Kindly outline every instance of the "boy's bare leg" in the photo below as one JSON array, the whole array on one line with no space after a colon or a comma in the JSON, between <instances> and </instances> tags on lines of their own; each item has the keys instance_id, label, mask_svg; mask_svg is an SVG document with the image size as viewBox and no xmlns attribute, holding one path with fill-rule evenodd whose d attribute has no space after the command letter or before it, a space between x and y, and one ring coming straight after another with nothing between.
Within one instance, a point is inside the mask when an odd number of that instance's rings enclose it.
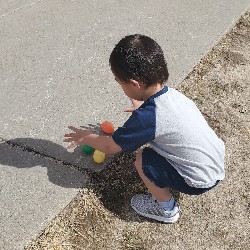
<instances>
[{"instance_id":1,"label":"boy's bare leg","mask_svg":"<svg viewBox=\"0 0 250 250\"><path fill-rule=\"evenodd\" d=\"M159 201L160 202L164 202L169 201L169 200L171 197L171 193L169 188L160 188L158 187L145 176L142 169L142 149L140 149L137 154L136 157L135 165L138 172L141 178L146 186L149 190L153 197Z\"/></svg>"}]
</instances>

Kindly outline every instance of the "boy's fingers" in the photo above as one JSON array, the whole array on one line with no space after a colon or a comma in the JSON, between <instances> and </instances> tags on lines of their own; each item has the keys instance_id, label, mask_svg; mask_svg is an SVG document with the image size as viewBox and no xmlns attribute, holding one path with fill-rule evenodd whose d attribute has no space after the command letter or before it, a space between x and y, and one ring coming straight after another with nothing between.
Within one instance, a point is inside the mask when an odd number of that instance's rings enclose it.
<instances>
[{"instance_id":1,"label":"boy's fingers","mask_svg":"<svg viewBox=\"0 0 250 250\"><path fill-rule=\"evenodd\" d=\"M75 132L79 132L77 131L82 130L72 126L69 126L67 127Z\"/></svg>"},{"instance_id":2,"label":"boy's fingers","mask_svg":"<svg viewBox=\"0 0 250 250\"><path fill-rule=\"evenodd\" d=\"M137 102L135 100L131 98L130 100L131 100L132 105L133 105Z\"/></svg>"},{"instance_id":3,"label":"boy's fingers","mask_svg":"<svg viewBox=\"0 0 250 250\"><path fill-rule=\"evenodd\" d=\"M70 142L75 140L73 138L69 138L67 139L66 139L62 142Z\"/></svg>"},{"instance_id":4,"label":"boy's fingers","mask_svg":"<svg viewBox=\"0 0 250 250\"><path fill-rule=\"evenodd\" d=\"M129 108L123 111L126 112L133 112L135 109L135 107L130 107L132 108Z\"/></svg>"},{"instance_id":5,"label":"boy's fingers","mask_svg":"<svg viewBox=\"0 0 250 250\"><path fill-rule=\"evenodd\" d=\"M134 110L130 109L126 109L126 110L123 111L125 112L132 112Z\"/></svg>"},{"instance_id":6,"label":"boy's fingers","mask_svg":"<svg viewBox=\"0 0 250 250\"><path fill-rule=\"evenodd\" d=\"M65 134L64 137L74 137L75 135L75 133L68 133L70 134Z\"/></svg>"}]
</instances>

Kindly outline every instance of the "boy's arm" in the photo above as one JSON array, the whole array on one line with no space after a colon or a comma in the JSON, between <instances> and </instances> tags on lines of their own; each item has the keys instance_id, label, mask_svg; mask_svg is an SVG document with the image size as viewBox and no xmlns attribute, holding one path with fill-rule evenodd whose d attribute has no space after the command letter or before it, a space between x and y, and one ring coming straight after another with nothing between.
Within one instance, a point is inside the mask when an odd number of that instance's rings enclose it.
<instances>
[{"instance_id":1,"label":"boy's arm","mask_svg":"<svg viewBox=\"0 0 250 250\"><path fill-rule=\"evenodd\" d=\"M63 141L66 142L71 142L70 146L67 148L73 148L80 145L88 145L98 150L107 154L114 154L121 151L122 149L120 146L115 143L112 137L108 136L103 136L92 133L93 132L89 129L90 130L84 130L76 128L72 126L69 126L69 129L73 130L75 133L66 134L63 136L68 138Z\"/></svg>"},{"instance_id":2,"label":"boy's arm","mask_svg":"<svg viewBox=\"0 0 250 250\"><path fill-rule=\"evenodd\" d=\"M95 134L89 134L82 139L82 145L85 144L90 146L98 150L107 154L114 154L119 152L123 149L120 146L115 143L112 137L108 136L102 136Z\"/></svg>"}]
</instances>

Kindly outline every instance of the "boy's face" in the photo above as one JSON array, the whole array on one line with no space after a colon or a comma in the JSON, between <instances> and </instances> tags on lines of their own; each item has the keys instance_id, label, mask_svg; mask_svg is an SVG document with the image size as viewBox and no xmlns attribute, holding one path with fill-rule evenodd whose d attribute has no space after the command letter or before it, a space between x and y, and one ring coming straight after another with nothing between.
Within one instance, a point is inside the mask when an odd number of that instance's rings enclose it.
<instances>
[{"instance_id":1,"label":"boy's face","mask_svg":"<svg viewBox=\"0 0 250 250\"><path fill-rule=\"evenodd\" d=\"M135 100L141 101L143 100L141 90L142 87L137 81L133 80L128 81L130 82L125 82L125 81L120 79L116 76L115 75L115 80L119 83L123 90L126 96Z\"/></svg>"}]
</instances>

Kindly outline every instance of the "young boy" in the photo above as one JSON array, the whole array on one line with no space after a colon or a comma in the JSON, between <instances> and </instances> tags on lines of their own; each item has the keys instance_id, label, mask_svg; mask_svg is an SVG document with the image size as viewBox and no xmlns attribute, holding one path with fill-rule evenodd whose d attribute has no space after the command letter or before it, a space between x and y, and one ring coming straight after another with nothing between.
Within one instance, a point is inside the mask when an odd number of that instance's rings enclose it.
<instances>
[{"instance_id":1,"label":"young boy","mask_svg":"<svg viewBox=\"0 0 250 250\"><path fill-rule=\"evenodd\" d=\"M138 214L149 218L168 223L176 222L179 217L179 207L172 197L170 189L174 189L185 194L194 195L202 194L216 186L224 177L224 144L209 126L200 112L192 101L176 90L163 85L168 79L168 72L162 49L154 40L146 36L137 34L124 37L116 46L110 55L110 66L116 80L120 85L125 93L132 101L133 106L129 111L133 112L124 125L116 130L112 137L93 134L91 130L85 130L69 127L74 133L66 134L66 142L73 142L73 147L85 144L108 154L113 154L122 150L132 152L138 149L136 157L135 166L142 180L150 192L149 194L139 194L132 197L131 206ZM139 149L144 144L149 144L143 149Z\"/></svg>"}]
</instances>

